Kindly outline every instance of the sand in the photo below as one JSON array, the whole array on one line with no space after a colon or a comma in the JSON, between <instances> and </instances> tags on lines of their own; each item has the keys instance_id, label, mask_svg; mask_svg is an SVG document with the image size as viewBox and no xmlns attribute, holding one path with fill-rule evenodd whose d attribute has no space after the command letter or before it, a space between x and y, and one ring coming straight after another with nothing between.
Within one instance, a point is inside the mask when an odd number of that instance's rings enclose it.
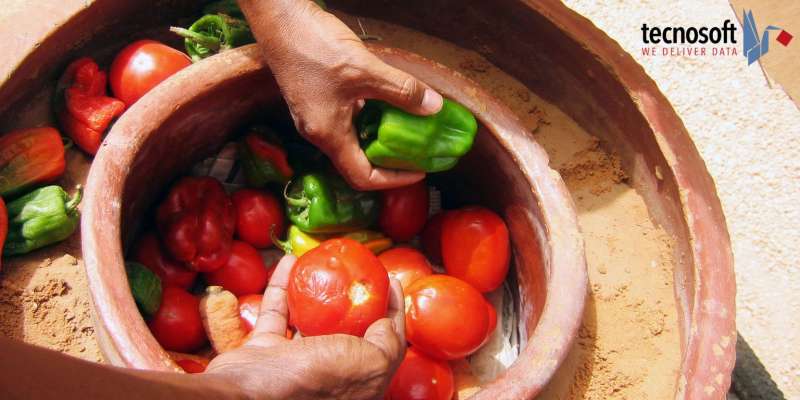
<instances>
[{"instance_id":1,"label":"sand","mask_svg":"<svg viewBox=\"0 0 800 400\"><path fill-rule=\"evenodd\" d=\"M614 154L607 152L596 138L579 127L565 115L475 53L413 31L376 21L363 19L363 24L368 33L381 36L384 43L414 51L464 73L509 106L549 153L552 166L562 174L575 200L581 228L585 236L591 292L576 346L542 397L547 399L668 398L673 396L680 359L680 350L675 300L673 295L671 239L649 219L645 202L626 182L626 175ZM92 325L89 294L80 256L79 234L64 243L22 258L5 260L0 278L0 334L93 361L102 361ZM89 160L70 150L69 174L61 184L69 187L84 180ZM26 116L20 116L19 126L26 126Z\"/></svg>"}]
</instances>

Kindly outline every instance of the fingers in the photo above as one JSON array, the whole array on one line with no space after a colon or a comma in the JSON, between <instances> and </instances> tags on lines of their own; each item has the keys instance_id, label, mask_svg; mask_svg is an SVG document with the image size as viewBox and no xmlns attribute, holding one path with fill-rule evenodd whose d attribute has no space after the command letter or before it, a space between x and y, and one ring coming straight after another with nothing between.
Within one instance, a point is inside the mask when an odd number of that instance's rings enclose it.
<instances>
[{"instance_id":1,"label":"fingers","mask_svg":"<svg viewBox=\"0 0 800 400\"><path fill-rule=\"evenodd\" d=\"M428 115L437 113L442 107L443 99L441 95L421 81L406 73L377 60L371 67L370 75L371 79L367 79L365 85L367 93L363 94L369 98L375 98L386 101L408 112L419 115Z\"/></svg>"},{"instance_id":2,"label":"fingers","mask_svg":"<svg viewBox=\"0 0 800 400\"><path fill-rule=\"evenodd\" d=\"M405 332L405 321L402 289L398 280L391 279L390 284L390 297L387 318L382 318L371 325L367 330L364 336L364 339L381 349L387 357L392 366L396 367L403 358L405 354L406 347Z\"/></svg>"},{"instance_id":3,"label":"fingers","mask_svg":"<svg viewBox=\"0 0 800 400\"><path fill-rule=\"evenodd\" d=\"M276 267L274 271L264 295L257 320L253 332L253 340L266 335L276 335L283 338L287 327L288 306L286 297L290 272L297 258L288 254L282 258Z\"/></svg>"},{"instance_id":4,"label":"fingers","mask_svg":"<svg viewBox=\"0 0 800 400\"><path fill-rule=\"evenodd\" d=\"M336 147L329 150L328 155L338 170L351 186L359 190L378 190L409 185L422 180L426 175L421 172L401 171L373 167L362 150L359 146L355 133L351 132L340 138Z\"/></svg>"}]
</instances>

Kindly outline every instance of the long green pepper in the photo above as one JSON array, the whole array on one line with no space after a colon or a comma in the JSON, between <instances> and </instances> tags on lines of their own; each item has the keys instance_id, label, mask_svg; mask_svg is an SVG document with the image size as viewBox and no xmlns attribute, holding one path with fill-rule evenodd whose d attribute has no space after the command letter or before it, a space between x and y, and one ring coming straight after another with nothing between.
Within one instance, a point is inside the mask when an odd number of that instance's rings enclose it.
<instances>
[{"instance_id":1,"label":"long green pepper","mask_svg":"<svg viewBox=\"0 0 800 400\"><path fill-rule=\"evenodd\" d=\"M348 232L368 227L376 221L379 209L379 202L375 192L362 192L354 190L339 176L329 173L308 173L293 180L286 188L285 195L288 216L291 222L304 232L311 233L339 233Z\"/></svg>"},{"instance_id":2,"label":"long green pepper","mask_svg":"<svg viewBox=\"0 0 800 400\"><path fill-rule=\"evenodd\" d=\"M37 189L7 204L8 218L8 235L5 242L3 254L8 255L16 255L25 254L35 250L66 239L74 232L78 225L80 216L77 208L82 198L82 190L79 186L77 193L71 199L61 187L53 185Z\"/></svg>"}]
</instances>

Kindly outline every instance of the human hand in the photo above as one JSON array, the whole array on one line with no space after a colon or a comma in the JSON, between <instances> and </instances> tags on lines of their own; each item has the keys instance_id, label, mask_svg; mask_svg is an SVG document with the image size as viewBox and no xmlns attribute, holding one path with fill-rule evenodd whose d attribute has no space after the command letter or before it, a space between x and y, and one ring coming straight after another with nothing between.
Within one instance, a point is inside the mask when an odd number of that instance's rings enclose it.
<instances>
[{"instance_id":1,"label":"human hand","mask_svg":"<svg viewBox=\"0 0 800 400\"><path fill-rule=\"evenodd\" d=\"M276 267L265 293L258 319L251 338L242 346L215 357L209 365L206 373L214 375L241 388L249 399L380 399L404 356L406 347L402 289L396 280L392 280L388 316L371 324L363 338L347 335L332 335L300 338L295 340L286 339L288 307L286 297L290 271L296 259L292 256L285 256Z\"/></svg>"},{"instance_id":2,"label":"human hand","mask_svg":"<svg viewBox=\"0 0 800 400\"><path fill-rule=\"evenodd\" d=\"M442 96L425 84L412 76L386 64L368 50L361 41L344 23L309 0L239 0L240 4L262 49L285 98L299 132L328 156L350 185L360 190L371 190L408 185L423 179L425 173L391 170L373 167L361 149L351 121L361 108L364 99L378 99L386 101L408 112L421 115L435 114L442 108Z\"/></svg>"}]
</instances>

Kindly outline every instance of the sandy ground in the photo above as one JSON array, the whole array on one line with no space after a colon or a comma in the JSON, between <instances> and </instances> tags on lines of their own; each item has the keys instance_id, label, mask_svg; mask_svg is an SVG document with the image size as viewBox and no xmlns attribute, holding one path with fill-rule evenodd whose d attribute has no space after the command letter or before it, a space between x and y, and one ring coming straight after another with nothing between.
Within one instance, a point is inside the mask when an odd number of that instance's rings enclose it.
<instances>
[{"instance_id":1,"label":"sandy ground","mask_svg":"<svg viewBox=\"0 0 800 400\"><path fill-rule=\"evenodd\" d=\"M764 364L787 398L800 399L800 262L800 231L798 227L800 220L800 112L780 86L767 81L758 64L748 66L743 57L646 57L641 55L641 24L668 26L718 26L726 19L736 22L736 16L727 1L566 0L566 4L591 20L630 52L657 83L678 112L699 149L716 183L731 234L737 277L737 328ZM781 25L796 36L790 46L785 48L774 42L765 59L793 54L789 67L795 76L800 62L799 21L795 20L792 25ZM755 1L750 1L759 29L777 21L766 20L767 12L759 10ZM800 1L780 1L781 7L798 9Z\"/></svg>"}]
</instances>

